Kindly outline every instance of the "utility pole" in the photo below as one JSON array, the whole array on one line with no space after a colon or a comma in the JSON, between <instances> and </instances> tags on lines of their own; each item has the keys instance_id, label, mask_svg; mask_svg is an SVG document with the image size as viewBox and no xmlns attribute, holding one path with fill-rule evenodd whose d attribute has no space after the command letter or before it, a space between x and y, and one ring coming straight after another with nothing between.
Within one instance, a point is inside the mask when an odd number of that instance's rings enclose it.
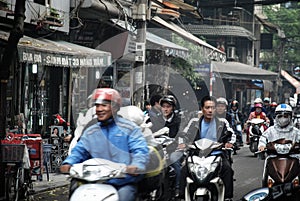
<instances>
[{"instance_id":1,"label":"utility pole","mask_svg":"<svg viewBox=\"0 0 300 201\"><path fill-rule=\"evenodd\" d=\"M134 20L135 20L137 27L136 47L135 62L134 68L132 72L134 73L133 78L133 104L138 106L138 107L142 108L143 106L145 91L145 63L146 41L147 21L147 17L151 16L150 15L149 12L150 8L148 0L137 0L136 4L133 7L132 15Z\"/></svg>"},{"instance_id":2,"label":"utility pole","mask_svg":"<svg viewBox=\"0 0 300 201\"><path fill-rule=\"evenodd\" d=\"M7 84L9 79L10 71L10 67L13 62L16 58L15 58L17 51L17 46L19 41L23 36L24 31L25 9L25 0L17 0L15 5L14 18L14 24L13 28L10 33L8 40L7 46L4 50L0 68L0 126L0 139L2 139L6 136L6 117L7 111L6 113L7 107L6 102L7 94L6 96L7 90ZM0 141L0 190L1 188L0 195L0 200L4 199L5 193L5 167L2 161L3 157L2 156L2 151L1 140Z\"/></svg>"}]
</instances>

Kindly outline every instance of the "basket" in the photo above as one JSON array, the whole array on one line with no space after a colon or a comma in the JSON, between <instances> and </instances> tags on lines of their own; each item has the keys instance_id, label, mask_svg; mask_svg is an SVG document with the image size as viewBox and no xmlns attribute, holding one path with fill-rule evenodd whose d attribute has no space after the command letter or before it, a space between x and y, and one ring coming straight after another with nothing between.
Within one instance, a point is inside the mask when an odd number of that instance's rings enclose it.
<instances>
[{"instance_id":1,"label":"basket","mask_svg":"<svg viewBox=\"0 0 300 201\"><path fill-rule=\"evenodd\" d=\"M3 144L1 145L2 151L2 162L7 163L12 162L10 163L14 163L23 162L23 158L24 154L25 146L24 144Z\"/></svg>"}]
</instances>

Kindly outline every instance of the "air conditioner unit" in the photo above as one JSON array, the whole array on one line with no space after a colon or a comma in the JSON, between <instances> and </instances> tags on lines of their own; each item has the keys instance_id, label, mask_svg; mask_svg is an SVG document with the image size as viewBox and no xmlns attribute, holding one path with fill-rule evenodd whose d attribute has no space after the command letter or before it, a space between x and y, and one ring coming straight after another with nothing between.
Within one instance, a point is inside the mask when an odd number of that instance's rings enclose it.
<instances>
[{"instance_id":1,"label":"air conditioner unit","mask_svg":"<svg viewBox=\"0 0 300 201\"><path fill-rule=\"evenodd\" d=\"M230 59L235 59L236 57L236 52L235 54L236 48L231 46L232 47L228 47L227 50L227 58Z\"/></svg>"}]
</instances>

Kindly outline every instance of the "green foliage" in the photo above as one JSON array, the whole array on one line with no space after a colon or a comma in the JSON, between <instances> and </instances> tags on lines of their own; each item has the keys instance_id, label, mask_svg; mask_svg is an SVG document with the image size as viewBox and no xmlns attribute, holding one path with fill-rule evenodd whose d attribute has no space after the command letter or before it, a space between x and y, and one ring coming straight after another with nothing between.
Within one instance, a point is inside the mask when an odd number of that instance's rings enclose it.
<instances>
[{"instance_id":1,"label":"green foliage","mask_svg":"<svg viewBox=\"0 0 300 201\"><path fill-rule=\"evenodd\" d=\"M172 61L172 67L192 84L192 86L196 86L198 82L202 80L202 78L200 74L194 71L194 67L198 64L206 63L209 62L205 57L205 55L203 47L201 47L183 39L183 38L174 35L173 40L172 40L174 43L186 48L189 49L189 55L185 60L180 58L173 58Z\"/></svg>"},{"instance_id":2,"label":"green foliage","mask_svg":"<svg viewBox=\"0 0 300 201\"><path fill-rule=\"evenodd\" d=\"M274 34L273 48L273 52L265 53L263 60L267 62L271 65L271 69L277 69L278 61L282 55L282 69L289 70L293 67L300 64L300 21L300 3L292 7L286 8L283 3L280 7L270 6L264 6L264 14L268 17L268 21L279 27L280 29L284 31L286 38L284 39L279 38L277 34ZM283 51L280 51L282 43L284 47Z\"/></svg>"}]
</instances>

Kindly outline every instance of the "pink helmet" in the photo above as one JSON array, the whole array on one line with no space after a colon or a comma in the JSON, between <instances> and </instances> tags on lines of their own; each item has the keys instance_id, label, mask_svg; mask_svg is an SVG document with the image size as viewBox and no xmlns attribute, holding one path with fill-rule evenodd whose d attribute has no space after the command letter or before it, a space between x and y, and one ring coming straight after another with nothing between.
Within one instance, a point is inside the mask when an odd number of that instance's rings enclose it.
<instances>
[{"instance_id":1,"label":"pink helmet","mask_svg":"<svg viewBox=\"0 0 300 201\"><path fill-rule=\"evenodd\" d=\"M253 106L256 108L262 108L263 107L261 103L257 103Z\"/></svg>"},{"instance_id":2,"label":"pink helmet","mask_svg":"<svg viewBox=\"0 0 300 201\"><path fill-rule=\"evenodd\" d=\"M95 90L93 94L93 99L95 104L100 104L106 102L110 102L115 104L119 107L121 107L122 102L121 97L119 93L119 92L114 89L110 88L99 88Z\"/></svg>"}]
</instances>

